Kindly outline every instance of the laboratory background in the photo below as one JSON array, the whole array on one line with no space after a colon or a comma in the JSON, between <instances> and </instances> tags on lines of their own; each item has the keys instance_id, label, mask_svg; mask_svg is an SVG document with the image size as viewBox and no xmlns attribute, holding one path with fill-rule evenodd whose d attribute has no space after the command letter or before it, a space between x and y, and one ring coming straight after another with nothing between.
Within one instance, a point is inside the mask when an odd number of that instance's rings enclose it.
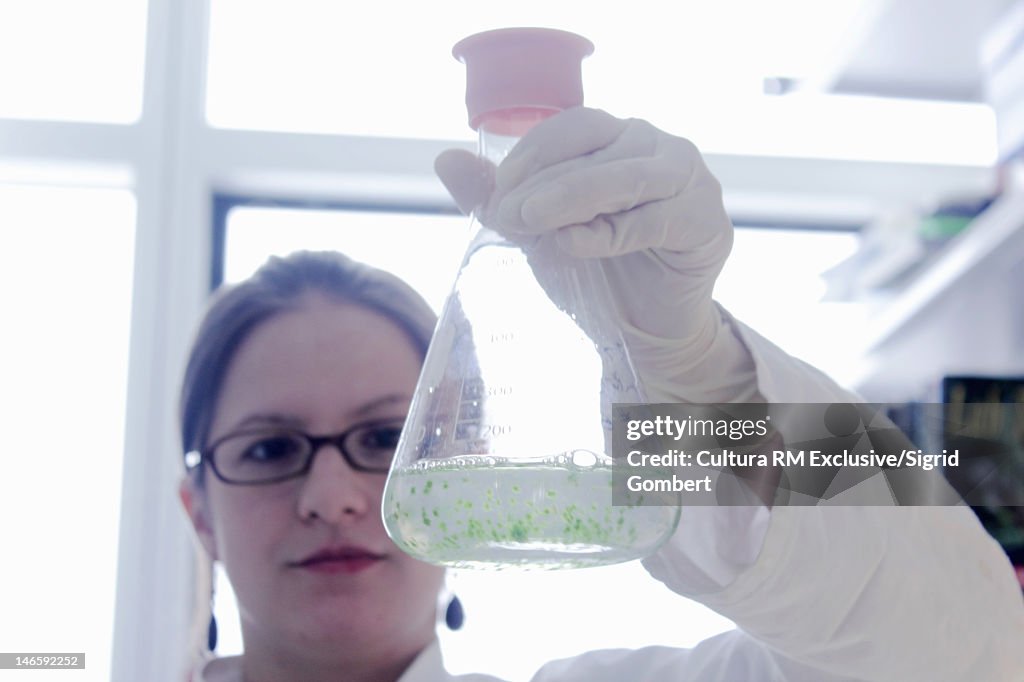
<instances>
[{"instance_id":1,"label":"laboratory background","mask_svg":"<svg viewBox=\"0 0 1024 682\"><path fill-rule=\"evenodd\" d=\"M270 255L302 249L334 249L398 273L439 309L464 251L469 226L432 172L433 157L448 147L475 148L464 105L465 69L451 55L451 45L474 32L508 26L541 26L573 31L593 41L596 50L582 65L586 105L641 118L696 143L723 186L725 205L737 229L735 246L714 294L731 312L790 353L819 367L869 400L894 404L893 417L914 437L931 439L917 407L953 399L1020 403L1024 394L1024 165L1024 3L1007 0L635 0L629 3L337 2L333 0L0 0L0 289L4 312L0 377L4 398L0 651L86 652L87 670L0 674L0 679L175 680L185 653L196 595L194 540L176 493L181 470L175 403L188 344L212 287L246 277ZM465 628L439 631L450 672L485 671L515 679L548 660L600 647L689 646L734 626L719 615L668 592L633 564L521 576L455 571L450 583L466 608ZM230 586L218 574L215 603L223 655L241 650ZM987 526L1019 564L1024 526L992 516Z\"/></svg>"}]
</instances>

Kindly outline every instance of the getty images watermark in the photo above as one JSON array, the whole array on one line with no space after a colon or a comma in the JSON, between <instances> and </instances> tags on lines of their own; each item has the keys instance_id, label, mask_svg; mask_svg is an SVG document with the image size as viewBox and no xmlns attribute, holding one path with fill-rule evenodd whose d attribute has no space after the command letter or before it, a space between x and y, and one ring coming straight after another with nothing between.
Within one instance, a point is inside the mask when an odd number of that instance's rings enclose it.
<instances>
[{"instance_id":1,"label":"getty images watermark","mask_svg":"<svg viewBox=\"0 0 1024 682\"><path fill-rule=\"evenodd\" d=\"M941 404L921 411L923 427L916 443L888 417L895 409L890 405L854 403L810 404L746 403L736 404L616 404L613 409L614 504L744 505L762 503L776 506L809 505L943 505L968 504L986 494L979 481L997 470L1020 471L1020 444L995 438L979 438L970 425L950 418ZM990 422L1015 406L992 403L983 417ZM1024 484L1008 493L1019 504L1024 503Z\"/></svg>"}]
</instances>

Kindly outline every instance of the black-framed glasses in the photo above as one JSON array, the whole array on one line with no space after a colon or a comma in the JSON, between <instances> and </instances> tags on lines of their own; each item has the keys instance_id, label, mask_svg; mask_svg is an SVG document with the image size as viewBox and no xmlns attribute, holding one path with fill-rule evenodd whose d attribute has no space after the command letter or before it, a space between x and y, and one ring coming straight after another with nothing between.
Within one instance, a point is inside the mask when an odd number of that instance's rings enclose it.
<instances>
[{"instance_id":1,"label":"black-framed glasses","mask_svg":"<svg viewBox=\"0 0 1024 682\"><path fill-rule=\"evenodd\" d=\"M249 485L271 484L302 476L310 470L314 458L324 445L335 445L353 470L374 473L388 473L405 420L399 418L361 422L338 434L314 436L298 430L276 427L261 427L229 434L217 440L201 451L193 451L186 454L186 466L192 468L206 461L220 480L228 484Z\"/></svg>"}]
</instances>

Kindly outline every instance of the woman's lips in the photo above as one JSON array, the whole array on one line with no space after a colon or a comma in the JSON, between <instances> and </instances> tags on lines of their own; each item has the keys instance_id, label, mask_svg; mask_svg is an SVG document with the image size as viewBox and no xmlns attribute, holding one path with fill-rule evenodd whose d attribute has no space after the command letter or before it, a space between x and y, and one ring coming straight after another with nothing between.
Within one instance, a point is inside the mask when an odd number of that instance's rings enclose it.
<instances>
[{"instance_id":1,"label":"woman's lips","mask_svg":"<svg viewBox=\"0 0 1024 682\"><path fill-rule=\"evenodd\" d=\"M316 573L332 574L343 573L352 574L361 572L375 565L386 557L360 548L339 548L320 551L293 565L296 567Z\"/></svg>"}]
</instances>

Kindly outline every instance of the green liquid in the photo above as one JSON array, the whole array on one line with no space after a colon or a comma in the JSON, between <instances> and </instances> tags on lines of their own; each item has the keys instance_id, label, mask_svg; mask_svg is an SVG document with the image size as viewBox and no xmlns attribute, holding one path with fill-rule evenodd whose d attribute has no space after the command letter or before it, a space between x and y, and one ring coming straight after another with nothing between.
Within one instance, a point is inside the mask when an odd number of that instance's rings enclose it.
<instances>
[{"instance_id":1,"label":"green liquid","mask_svg":"<svg viewBox=\"0 0 1024 682\"><path fill-rule=\"evenodd\" d=\"M612 506L612 469L606 466L583 468L536 463L517 464L485 458L463 458L459 466L443 463L393 471L388 481L384 503L384 522L394 542L409 554L424 561L461 568L488 567L570 568L612 564L644 557L657 549L674 530L679 511L676 506Z\"/></svg>"}]
</instances>

